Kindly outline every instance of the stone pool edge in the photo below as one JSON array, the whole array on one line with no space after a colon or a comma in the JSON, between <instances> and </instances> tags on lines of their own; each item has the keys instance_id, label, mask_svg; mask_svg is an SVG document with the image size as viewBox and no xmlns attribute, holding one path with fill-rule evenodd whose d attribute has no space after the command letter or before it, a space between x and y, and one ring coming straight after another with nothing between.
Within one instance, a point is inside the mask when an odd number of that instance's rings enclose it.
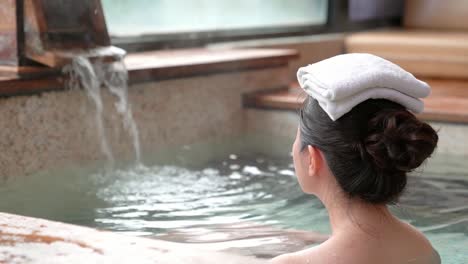
<instances>
[{"instance_id":1,"label":"stone pool edge","mask_svg":"<svg viewBox=\"0 0 468 264\"><path fill-rule=\"evenodd\" d=\"M92 228L84 227L47 220L4 213L0 213L0 263L44 263L44 261L58 263L185 263L218 263L221 258L225 264L236 263L265 263L265 260L202 249L195 246L170 242L154 239L129 236L106 231L100 231Z\"/></svg>"}]
</instances>

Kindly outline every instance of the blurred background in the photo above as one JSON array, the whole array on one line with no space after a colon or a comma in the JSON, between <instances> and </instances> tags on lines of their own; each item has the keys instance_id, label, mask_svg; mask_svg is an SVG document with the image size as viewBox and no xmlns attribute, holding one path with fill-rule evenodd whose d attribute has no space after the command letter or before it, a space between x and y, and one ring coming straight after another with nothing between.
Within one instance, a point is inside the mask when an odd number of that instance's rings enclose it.
<instances>
[{"instance_id":1,"label":"blurred background","mask_svg":"<svg viewBox=\"0 0 468 264\"><path fill-rule=\"evenodd\" d=\"M410 175L407 190L398 204L390 206L393 213L424 232L441 255L443 263L468 263L468 46L468 1L462 0L247 0L227 1L203 0L1 0L0 5L0 225L0 262L7 263L21 259L39 259L46 252L63 263L72 263L78 251L70 251L43 240L11 235L5 226L27 232L34 226L46 227L52 224L44 219L74 224L50 231L63 243L72 243L63 234L69 232L82 233L77 225L100 229L161 242L168 241L195 248L227 252L260 260L309 247L330 233L327 212L316 198L303 194L297 183L290 153L298 123L298 111L305 97L296 80L297 68L340 54L358 52L375 54L396 63L433 87L431 95L424 99L425 111L417 115L437 129L440 139L436 152L427 163ZM120 256L113 242L99 243L86 236L78 238L80 244L106 248ZM103 257L95 252L87 252L91 259Z\"/></svg>"}]
</instances>

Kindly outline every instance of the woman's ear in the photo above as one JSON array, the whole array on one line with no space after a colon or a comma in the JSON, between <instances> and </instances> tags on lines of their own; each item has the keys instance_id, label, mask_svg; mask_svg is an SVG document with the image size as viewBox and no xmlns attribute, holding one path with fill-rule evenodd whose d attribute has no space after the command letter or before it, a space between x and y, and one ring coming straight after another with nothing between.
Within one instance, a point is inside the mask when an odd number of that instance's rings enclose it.
<instances>
[{"instance_id":1,"label":"woman's ear","mask_svg":"<svg viewBox=\"0 0 468 264\"><path fill-rule=\"evenodd\" d=\"M308 175L310 176L314 176L318 174L318 170L319 171L322 164L322 155L321 157L320 152L315 146L309 145L308 144L307 148L309 159Z\"/></svg>"}]
</instances>

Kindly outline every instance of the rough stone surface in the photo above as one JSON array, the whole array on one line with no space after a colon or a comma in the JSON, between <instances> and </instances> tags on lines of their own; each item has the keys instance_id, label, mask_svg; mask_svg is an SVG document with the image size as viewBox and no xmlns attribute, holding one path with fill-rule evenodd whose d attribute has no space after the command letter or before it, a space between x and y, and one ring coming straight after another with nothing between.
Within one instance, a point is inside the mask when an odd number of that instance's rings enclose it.
<instances>
[{"instance_id":1,"label":"rough stone surface","mask_svg":"<svg viewBox=\"0 0 468 264\"><path fill-rule=\"evenodd\" d=\"M220 252L210 251L193 246L159 240L121 235L109 232L98 231L94 229L82 227L50 221L8 214L0 213L0 263L11 264L36 263L104 263L114 264L123 263L165 263L170 264L185 263L220 263L221 258L224 264L237 263L266 263L266 261L250 257L246 257Z\"/></svg>"},{"instance_id":2,"label":"rough stone surface","mask_svg":"<svg viewBox=\"0 0 468 264\"><path fill-rule=\"evenodd\" d=\"M285 86L289 81L286 67L232 73L218 74L207 76L138 84L129 87L129 98L132 108L133 116L139 129L142 153L152 153L164 146L188 144L205 139L241 133L243 120L242 93ZM81 165L106 159L101 150L95 120L95 107L83 90L67 90L69 91L50 92L32 96L20 96L0 99L0 110L2 114L0 125L2 129L0 140L0 177L17 176L68 164ZM104 124L106 133L116 160L130 160L135 158L130 136L124 128L121 119L114 106L117 99L104 90L102 94L105 109Z\"/></svg>"}]
</instances>

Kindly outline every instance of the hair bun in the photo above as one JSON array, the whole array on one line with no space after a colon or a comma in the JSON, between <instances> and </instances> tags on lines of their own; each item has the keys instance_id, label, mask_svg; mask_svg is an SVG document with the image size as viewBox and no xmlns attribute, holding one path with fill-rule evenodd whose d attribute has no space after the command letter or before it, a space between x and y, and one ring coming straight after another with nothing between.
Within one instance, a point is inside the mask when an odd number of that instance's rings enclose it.
<instances>
[{"instance_id":1,"label":"hair bun","mask_svg":"<svg viewBox=\"0 0 468 264\"><path fill-rule=\"evenodd\" d=\"M343 191L351 198L357 198L372 204L388 204L396 201L405 188L407 181L407 172L412 171L423 163L433 152L437 144L438 138L436 131L429 125L419 120L402 106L394 102L383 99L371 99L363 102L336 121L331 120L315 99L309 97L305 101L301 116L300 130L301 150L310 145L316 146L322 151L329 167Z\"/></svg>"},{"instance_id":2,"label":"hair bun","mask_svg":"<svg viewBox=\"0 0 468 264\"><path fill-rule=\"evenodd\" d=\"M435 130L428 124L419 120L411 113L403 109L381 109L374 117L369 120L367 137L364 140L364 145L367 152L375 166L376 171L384 174L388 173L409 172L420 166L433 152L438 142L438 136Z\"/></svg>"}]
</instances>

